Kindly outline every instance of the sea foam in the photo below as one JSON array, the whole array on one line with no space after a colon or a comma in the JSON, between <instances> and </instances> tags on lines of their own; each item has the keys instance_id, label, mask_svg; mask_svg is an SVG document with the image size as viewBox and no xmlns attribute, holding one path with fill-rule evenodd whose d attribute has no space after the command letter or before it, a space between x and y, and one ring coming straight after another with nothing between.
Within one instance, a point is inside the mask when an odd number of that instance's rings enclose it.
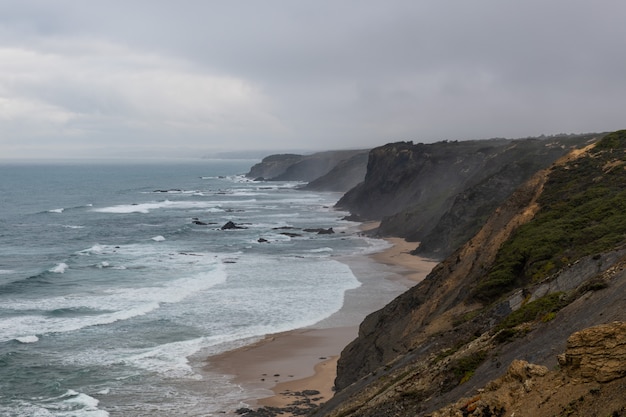
<instances>
[{"instance_id":1,"label":"sea foam","mask_svg":"<svg viewBox=\"0 0 626 417\"><path fill-rule=\"evenodd\" d=\"M69 267L66 263L62 262L53 267L54 268L49 269L49 272L63 274Z\"/></svg>"}]
</instances>

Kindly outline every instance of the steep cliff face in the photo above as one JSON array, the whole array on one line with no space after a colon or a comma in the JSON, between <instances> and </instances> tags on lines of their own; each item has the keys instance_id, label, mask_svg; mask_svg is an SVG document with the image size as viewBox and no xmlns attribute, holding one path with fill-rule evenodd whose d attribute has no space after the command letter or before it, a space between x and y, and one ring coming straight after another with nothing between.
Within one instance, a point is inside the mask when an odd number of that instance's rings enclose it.
<instances>
[{"instance_id":1,"label":"steep cliff face","mask_svg":"<svg viewBox=\"0 0 626 417\"><path fill-rule=\"evenodd\" d=\"M596 144L571 152L548 169L538 172L521 186L496 209L476 235L437 266L425 280L365 319L360 328L358 338L344 349L339 362L335 397L313 415L319 416L406 416L427 415L463 397L471 397L490 380L502 378L512 360L523 359L549 368L556 365L556 355L565 349L569 335L586 327L614 321L626 321L626 168L626 131L619 131L606 136ZM585 368L603 359L579 360L571 353L569 365ZM395 144L398 153L412 144ZM460 411L462 415L473 415L475 409Z\"/></svg>"},{"instance_id":2,"label":"steep cliff face","mask_svg":"<svg viewBox=\"0 0 626 417\"><path fill-rule=\"evenodd\" d=\"M246 175L249 178L256 179L260 178L273 181L300 181L309 182L324 176L332 170L343 166L347 171L343 180L331 185L321 186L315 189L323 190L344 191L362 181L363 177L358 178L358 169L359 159L352 160L353 157L364 154L367 150L343 150L335 151L320 152L309 155L285 154L272 155L265 158L259 163L253 166ZM365 176L365 162L361 161L362 165L361 174Z\"/></svg>"},{"instance_id":3,"label":"steep cliff face","mask_svg":"<svg viewBox=\"0 0 626 417\"><path fill-rule=\"evenodd\" d=\"M459 142L444 142L414 145L409 142L394 143L372 150L368 163L368 172L363 183L346 194L337 205L354 213L365 219L383 219L378 232L384 236L400 236L412 241L421 241L420 254L442 259L477 232L492 211L510 195L514 189L536 172L546 167L575 147L582 146L598 135L577 135L544 139L509 140L499 139Z\"/></svg>"},{"instance_id":4,"label":"steep cliff face","mask_svg":"<svg viewBox=\"0 0 626 417\"><path fill-rule=\"evenodd\" d=\"M360 152L346 159L341 161L326 174L314 180L310 181L307 185L303 187L304 189L320 191L341 191L345 192L355 187L364 180L366 173L369 150Z\"/></svg>"}]
</instances>

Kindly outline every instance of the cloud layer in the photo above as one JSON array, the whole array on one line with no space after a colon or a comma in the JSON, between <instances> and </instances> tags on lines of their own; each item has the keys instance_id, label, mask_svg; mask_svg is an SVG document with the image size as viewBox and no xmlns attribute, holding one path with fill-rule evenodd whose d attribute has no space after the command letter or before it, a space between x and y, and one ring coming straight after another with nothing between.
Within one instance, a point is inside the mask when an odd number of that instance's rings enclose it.
<instances>
[{"instance_id":1,"label":"cloud layer","mask_svg":"<svg viewBox=\"0 0 626 417\"><path fill-rule=\"evenodd\" d=\"M370 147L397 140L427 141L599 131L623 128L626 99L626 28L621 21L626 12L626 3L617 0L592 2L573 0L506 2L491 0L460 2L427 0L359 1L190 1L136 1L50 2L26 0L0 6L0 157L164 155L196 155L217 150L258 149L316 149Z\"/></svg>"}]
</instances>

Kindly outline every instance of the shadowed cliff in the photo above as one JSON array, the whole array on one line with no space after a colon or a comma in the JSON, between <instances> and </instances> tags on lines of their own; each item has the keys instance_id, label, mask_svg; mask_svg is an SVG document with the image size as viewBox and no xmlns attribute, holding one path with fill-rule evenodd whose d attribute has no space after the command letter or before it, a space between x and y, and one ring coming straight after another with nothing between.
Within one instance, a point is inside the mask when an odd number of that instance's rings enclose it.
<instances>
[{"instance_id":1,"label":"shadowed cliff","mask_svg":"<svg viewBox=\"0 0 626 417\"><path fill-rule=\"evenodd\" d=\"M246 176L253 179L271 181L298 181L309 182L306 188L319 191L347 191L362 181L365 175L368 150L343 150L339 151L332 151L320 152L309 155L285 154L270 155L252 167Z\"/></svg>"},{"instance_id":2,"label":"shadowed cliff","mask_svg":"<svg viewBox=\"0 0 626 417\"><path fill-rule=\"evenodd\" d=\"M570 335L591 326L626 320L626 141L626 131L619 131L605 136L595 144L571 152L547 169L535 173L494 210L474 236L437 266L425 280L366 318L360 327L358 338L344 349L338 364L337 395L313 415L320 416L506 415L524 405L471 400L492 380L505 377L510 364L519 359L550 368L557 366L557 355L566 351ZM602 403L615 407L607 412L626 413L626 400L623 396L624 372L618 371L616 386L594 379L595 386L585 386L590 404L595 395L602 395ZM415 170L414 145L405 143L392 145L407 167ZM583 415L587 408L582 404L576 409L566 401L563 406L572 408L570 415ZM547 396L543 400L547 410L559 408ZM570 393L581 387L572 373ZM471 414L480 407L492 414ZM399 196L392 201L401 201L408 196ZM435 411L454 403L451 409ZM525 415L554 415L537 412ZM608 362L622 361L608 356ZM385 191L384 182L378 196Z\"/></svg>"},{"instance_id":3,"label":"shadowed cliff","mask_svg":"<svg viewBox=\"0 0 626 417\"><path fill-rule=\"evenodd\" d=\"M367 220L382 220L377 233L381 236L400 236L410 241L423 242L417 250L423 256L442 259L476 233L494 209L500 204L523 182L529 179L535 172L548 166L560 157L577 147L582 146L599 135L572 135L547 138L534 138L513 140L497 139L455 142L441 142L430 144L414 144L410 142L399 142L376 148L370 152L365 181L351 190L337 203L337 207L348 210L360 218Z\"/></svg>"}]
</instances>

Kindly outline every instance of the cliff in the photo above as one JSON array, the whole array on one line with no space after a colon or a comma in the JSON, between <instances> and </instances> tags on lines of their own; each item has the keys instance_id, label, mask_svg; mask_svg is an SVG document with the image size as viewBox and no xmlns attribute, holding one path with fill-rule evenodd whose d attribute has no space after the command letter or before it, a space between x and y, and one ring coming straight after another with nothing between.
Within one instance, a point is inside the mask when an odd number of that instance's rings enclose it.
<instances>
[{"instance_id":1,"label":"cliff","mask_svg":"<svg viewBox=\"0 0 626 417\"><path fill-rule=\"evenodd\" d=\"M549 415L562 405L567 415L582 415L594 407L572 402L568 396L584 385L581 403L607 405L607 413L626 413L626 400L623 396L624 372L614 363L623 363L623 356L612 356L623 339L623 324L616 336L597 343L594 355L587 354L590 337L581 336L568 340L569 336L586 328L626 320L626 164L626 131L617 131L582 149L574 149L547 168L532 174L488 216L474 236L442 261L425 280L366 318L361 325L358 338L345 348L337 366L336 395L313 415L320 416L512 415ZM476 149L477 143L447 144L433 151L428 145L397 143L371 151L365 183L345 199L359 208L362 216L380 215L393 206L419 201L427 209L429 195L435 205L452 204L444 189L426 189L415 176L428 173L430 181L440 187L455 187L454 197L493 178L507 166L489 163L505 153L511 142L495 140L491 148L459 160L458 149ZM523 399L518 387L532 391L533 378L546 378L553 390L566 386L568 394L561 397L567 404L550 400L547 388ZM557 353L567 351L561 361L568 370L564 375L541 372L539 376L514 360L524 360L549 369L557 366ZM481 394L502 388L513 401L496 403ZM472 172L480 166L492 172L480 180ZM531 414L527 405L536 400L544 409ZM610 380L594 377L599 369L616 377ZM458 167L460 172L444 172L445 164ZM520 367L528 376L518 377L520 371L508 371ZM376 178L373 172L385 173L384 178ZM363 187L371 190L372 196L366 197Z\"/></svg>"},{"instance_id":2,"label":"cliff","mask_svg":"<svg viewBox=\"0 0 626 417\"><path fill-rule=\"evenodd\" d=\"M365 175L367 150L345 150L341 151L334 151L320 152L309 155L285 154L270 155L252 167L246 175L248 178L272 181L295 181L312 182L307 187L320 191L347 191L362 181Z\"/></svg>"},{"instance_id":3,"label":"cliff","mask_svg":"<svg viewBox=\"0 0 626 417\"><path fill-rule=\"evenodd\" d=\"M514 140L497 139L455 142L441 142L430 144L414 144L410 142L398 142L373 149L370 153L364 182L348 192L336 205L340 208L348 210L360 218L382 220L378 232L380 236L397 236L421 243L417 251L424 256L443 259L478 231L493 210L511 194L513 190L537 171L548 166L561 156L597 137L597 135L571 135L548 138L534 138Z\"/></svg>"}]
</instances>

